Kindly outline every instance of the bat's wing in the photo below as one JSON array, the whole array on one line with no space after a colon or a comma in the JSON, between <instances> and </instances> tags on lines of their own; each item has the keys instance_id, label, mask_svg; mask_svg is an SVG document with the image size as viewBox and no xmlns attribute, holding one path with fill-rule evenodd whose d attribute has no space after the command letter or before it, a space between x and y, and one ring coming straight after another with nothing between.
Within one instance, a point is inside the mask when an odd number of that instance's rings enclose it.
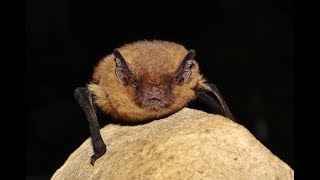
<instances>
[{"instance_id":1,"label":"bat's wing","mask_svg":"<svg viewBox=\"0 0 320 180\"><path fill-rule=\"evenodd\" d=\"M229 108L227 104L220 93L217 87L213 84L208 84L212 91L200 91L196 92L197 99L195 101L190 104L190 107L198 109L203 110L210 113L219 114L225 116L234 121L236 121Z\"/></svg>"}]
</instances>

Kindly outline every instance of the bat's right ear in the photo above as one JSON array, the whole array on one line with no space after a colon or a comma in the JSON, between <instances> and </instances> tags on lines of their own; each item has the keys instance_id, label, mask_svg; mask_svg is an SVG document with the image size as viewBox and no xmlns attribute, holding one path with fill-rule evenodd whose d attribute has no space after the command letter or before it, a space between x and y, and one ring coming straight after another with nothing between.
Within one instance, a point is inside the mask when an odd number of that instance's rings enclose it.
<instances>
[{"instance_id":1,"label":"bat's right ear","mask_svg":"<svg viewBox=\"0 0 320 180\"><path fill-rule=\"evenodd\" d=\"M133 73L129 67L127 63L120 53L116 48L115 50L114 48L113 53L115 57L116 66L115 73L115 74L117 78L120 83L126 86L127 85L134 82L135 78L134 74Z\"/></svg>"},{"instance_id":2,"label":"bat's right ear","mask_svg":"<svg viewBox=\"0 0 320 180\"><path fill-rule=\"evenodd\" d=\"M184 58L177 69L175 71L173 75L174 82L178 84L178 85L182 85L187 82L191 75L191 70L193 63L193 59L194 59L196 54L195 50L190 50Z\"/></svg>"}]
</instances>

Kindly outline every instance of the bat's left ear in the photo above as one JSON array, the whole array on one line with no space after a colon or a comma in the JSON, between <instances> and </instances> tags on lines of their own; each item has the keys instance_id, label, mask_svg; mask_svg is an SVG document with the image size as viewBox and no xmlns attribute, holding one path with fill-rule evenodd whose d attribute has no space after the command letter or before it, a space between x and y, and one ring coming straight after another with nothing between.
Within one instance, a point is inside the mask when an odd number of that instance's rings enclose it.
<instances>
[{"instance_id":1,"label":"bat's left ear","mask_svg":"<svg viewBox=\"0 0 320 180\"><path fill-rule=\"evenodd\" d=\"M134 82L135 78L135 77L129 66L126 61L122 56L118 50L114 48L113 55L114 53L116 65L115 74L117 78L120 83L126 86L127 85Z\"/></svg>"},{"instance_id":2,"label":"bat's left ear","mask_svg":"<svg viewBox=\"0 0 320 180\"><path fill-rule=\"evenodd\" d=\"M183 60L182 61L179 66L175 71L173 75L173 78L174 82L178 84L178 85L182 85L187 82L191 75L191 70L194 57L195 59L196 54L195 50L190 50Z\"/></svg>"}]
</instances>

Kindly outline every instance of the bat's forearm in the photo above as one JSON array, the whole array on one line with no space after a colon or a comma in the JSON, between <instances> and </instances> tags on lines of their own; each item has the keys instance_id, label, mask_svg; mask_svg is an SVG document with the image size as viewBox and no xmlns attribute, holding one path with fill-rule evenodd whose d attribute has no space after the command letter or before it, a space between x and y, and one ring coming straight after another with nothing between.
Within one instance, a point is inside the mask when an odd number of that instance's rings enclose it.
<instances>
[{"instance_id":1,"label":"bat's forearm","mask_svg":"<svg viewBox=\"0 0 320 180\"><path fill-rule=\"evenodd\" d=\"M220 93L217 87L213 84L208 84L212 90L213 95L214 94L218 101L221 106L222 107L226 117L227 117L232 120L236 122L236 120L230 110L227 104Z\"/></svg>"},{"instance_id":2,"label":"bat's forearm","mask_svg":"<svg viewBox=\"0 0 320 180\"><path fill-rule=\"evenodd\" d=\"M92 100L91 94L86 87L77 87L74 93L74 98L76 99L83 110L89 123L91 137L94 150L94 155L91 156L91 164L94 165L95 161L103 155L106 151L106 146L101 137L99 125Z\"/></svg>"}]
</instances>

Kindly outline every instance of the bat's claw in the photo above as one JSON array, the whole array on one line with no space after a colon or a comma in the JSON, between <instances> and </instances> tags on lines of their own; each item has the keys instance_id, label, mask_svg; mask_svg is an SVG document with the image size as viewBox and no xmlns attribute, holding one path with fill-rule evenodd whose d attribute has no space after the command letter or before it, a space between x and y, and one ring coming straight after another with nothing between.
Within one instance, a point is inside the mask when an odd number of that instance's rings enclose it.
<instances>
[{"instance_id":1,"label":"bat's claw","mask_svg":"<svg viewBox=\"0 0 320 180\"><path fill-rule=\"evenodd\" d=\"M91 156L91 164L94 165L95 161L105 154L106 152L106 146L104 143L100 145L98 149L95 149L95 151L94 155Z\"/></svg>"}]
</instances>

